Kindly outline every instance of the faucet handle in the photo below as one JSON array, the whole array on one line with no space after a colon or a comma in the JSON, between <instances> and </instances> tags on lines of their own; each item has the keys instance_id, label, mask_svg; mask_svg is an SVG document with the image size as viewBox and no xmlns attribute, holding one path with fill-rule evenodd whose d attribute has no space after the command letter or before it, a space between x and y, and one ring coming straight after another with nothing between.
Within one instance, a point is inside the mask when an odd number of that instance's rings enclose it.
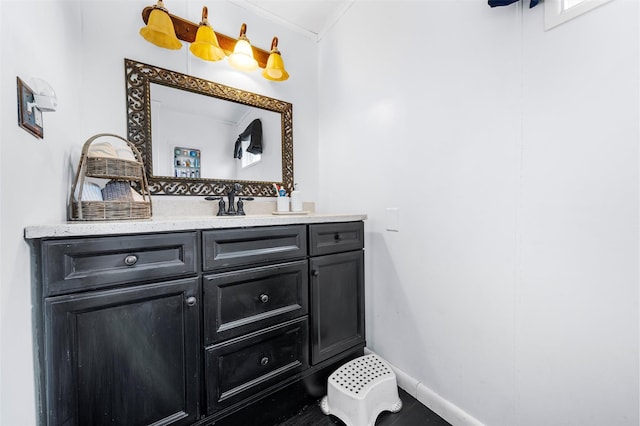
<instances>
[{"instance_id":1,"label":"faucet handle","mask_svg":"<svg viewBox=\"0 0 640 426\"><path fill-rule=\"evenodd\" d=\"M237 214L240 215L246 215L245 211L244 213L243 205L245 200L248 201L254 200L254 197L240 197L238 198L237 207Z\"/></svg>"},{"instance_id":2,"label":"faucet handle","mask_svg":"<svg viewBox=\"0 0 640 426\"><path fill-rule=\"evenodd\" d=\"M219 209L217 215L218 216L222 216L226 215L226 207L225 202L223 197L215 197L209 196L204 199L208 201L212 201L219 200L218 205Z\"/></svg>"}]
</instances>

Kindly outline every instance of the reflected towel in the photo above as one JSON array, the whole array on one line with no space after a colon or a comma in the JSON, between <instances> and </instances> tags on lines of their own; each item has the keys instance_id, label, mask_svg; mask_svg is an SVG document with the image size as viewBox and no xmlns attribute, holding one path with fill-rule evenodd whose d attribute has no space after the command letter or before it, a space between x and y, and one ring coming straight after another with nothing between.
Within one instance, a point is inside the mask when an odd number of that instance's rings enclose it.
<instances>
[{"instance_id":1,"label":"reflected towel","mask_svg":"<svg viewBox=\"0 0 640 426\"><path fill-rule=\"evenodd\" d=\"M250 138L250 143L246 151L253 154L259 154L263 152L262 141L262 127L260 119L254 119L247 127L243 133L241 133L236 141L234 148L234 158L242 159L242 154L241 141Z\"/></svg>"},{"instance_id":2,"label":"reflected towel","mask_svg":"<svg viewBox=\"0 0 640 426\"><path fill-rule=\"evenodd\" d=\"M488 3L490 7L506 6L516 2L520 0L488 0ZM539 2L539 0L530 0L529 8L532 8L536 6Z\"/></svg>"}]
</instances>

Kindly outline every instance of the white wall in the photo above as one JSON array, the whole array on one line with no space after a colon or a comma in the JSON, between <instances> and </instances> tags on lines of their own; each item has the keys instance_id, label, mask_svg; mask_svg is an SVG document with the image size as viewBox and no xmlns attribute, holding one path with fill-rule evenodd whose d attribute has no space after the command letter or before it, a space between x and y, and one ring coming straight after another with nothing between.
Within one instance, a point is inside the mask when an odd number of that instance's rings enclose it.
<instances>
[{"instance_id":1,"label":"white wall","mask_svg":"<svg viewBox=\"0 0 640 426\"><path fill-rule=\"evenodd\" d=\"M2 185L0 193L1 218L0 229L1 262L0 267L0 362L0 424L11 426L35 424L34 377L31 332L31 296L28 247L23 239L23 226L35 223L58 220L65 217L66 196L69 186L69 154L82 140L80 107L77 102L81 93L77 83L81 76L81 59L77 49L72 48L80 37L80 8L78 2L41 2L35 3L3 1L0 16L1 45L0 50L0 101L2 108L0 135L0 181ZM36 139L17 126L16 75L27 81L32 77L39 77L48 81L58 93L59 109L54 113L44 113L44 140ZM41 33L28 30L37 27Z\"/></svg>"},{"instance_id":2,"label":"white wall","mask_svg":"<svg viewBox=\"0 0 640 426\"><path fill-rule=\"evenodd\" d=\"M516 359L520 360L517 374L519 417L525 419L534 417L544 423L570 415L574 424L639 424L638 413L638 230L639 52L638 1L617 0L539 36L530 21L525 21L523 51L538 53L524 55L523 92L523 141L521 225L521 268L517 297ZM550 407L547 412L537 412L535 405ZM567 81L566 75L578 76L574 81ZM539 392L551 386L555 387L552 392ZM554 63L552 71L544 64Z\"/></svg>"},{"instance_id":3,"label":"white wall","mask_svg":"<svg viewBox=\"0 0 640 426\"><path fill-rule=\"evenodd\" d=\"M490 10L485 1L357 1L320 42L319 87L332 89L320 91L320 207L322 211L366 211L367 338L369 347L420 383L413 391L455 424L520 425L638 425L638 271L639 9L635 0L616 0L548 32L543 31L543 7L523 8L521 4ZM399 232L385 231L388 207L400 208Z\"/></svg>"},{"instance_id":4,"label":"white wall","mask_svg":"<svg viewBox=\"0 0 640 426\"><path fill-rule=\"evenodd\" d=\"M302 182L309 200L313 200L317 187L317 75L316 40L272 23L228 1L216 1L209 5L209 18L215 30L236 37L242 22L246 22L251 43L268 50L273 35L279 36L279 46L291 78L283 83L268 82L256 73L249 75L235 72L225 63L210 64L191 57L186 44L180 51L165 50L148 43L138 35L142 8L155 3L147 0L47 0L0 0L0 192L0 320L0 425L23 426L36 423L35 392L31 335L31 298L29 252L23 237L24 226L63 221L66 217L67 195L83 143L94 134L104 132L126 135L124 57L197 76L290 102L295 105L294 128L295 145L294 164L296 180ZM59 103L58 111L44 114L44 140L36 139L17 126L16 97L16 75L24 78L39 77L48 81L57 92ZM199 23L202 1L169 1L171 13Z\"/></svg>"}]
</instances>

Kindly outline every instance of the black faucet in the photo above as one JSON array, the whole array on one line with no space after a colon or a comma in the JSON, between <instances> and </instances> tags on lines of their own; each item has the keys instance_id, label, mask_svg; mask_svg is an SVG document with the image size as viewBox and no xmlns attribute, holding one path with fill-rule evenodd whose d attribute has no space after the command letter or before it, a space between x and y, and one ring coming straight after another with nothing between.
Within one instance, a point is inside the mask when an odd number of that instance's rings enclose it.
<instances>
[{"instance_id":1,"label":"black faucet","mask_svg":"<svg viewBox=\"0 0 640 426\"><path fill-rule=\"evenodd\" d=\"M218 200L219 209L217 215L218 216L228 216L245 215L243 207L244 201L247 201L255 199L252 197L242 197L238 196L237 207L237 211L234 203L236 197L240 191L242 187L239 183L234 183L229 190L227 194L228 200L228 209L225 210L226 207L224 197L205 197L205 200Z\"/></svg>"},{"instance_id":2,"label":"black faucet","mask_svg":"<svg viewBox=\"0 0 640 426\"><path fill-rule=\"evenodd\" d=\"M236 211L234 205L234 201L235 197L237 194L241 189L241 185L237 183L234 183L231 187L227 194L228 200L228 209L226 213L228 215L236 215Z\"/></svg>"}]
</instances>

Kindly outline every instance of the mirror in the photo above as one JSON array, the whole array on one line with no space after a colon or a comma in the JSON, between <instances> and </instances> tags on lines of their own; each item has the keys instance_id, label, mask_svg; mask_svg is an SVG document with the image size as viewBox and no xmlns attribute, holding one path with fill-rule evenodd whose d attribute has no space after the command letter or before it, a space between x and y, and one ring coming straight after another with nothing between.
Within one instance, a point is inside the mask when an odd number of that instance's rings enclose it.
<instances>
[{"instance_id":1,"label":"mirror","mask_svg":"<svg viewBox=\"0 0 640 426\"><path fill-rule=\"evenodd\" d=\"M242 185L241 196L274 196L273 183L283 185L289 193L293 188L293 162L292 107L289 103L154 66L125 59L125 73L127 100L127 138L140 150L145 166L150 192L155 195L224 195L236 181Z\"/></svg>"}]
</instances>

